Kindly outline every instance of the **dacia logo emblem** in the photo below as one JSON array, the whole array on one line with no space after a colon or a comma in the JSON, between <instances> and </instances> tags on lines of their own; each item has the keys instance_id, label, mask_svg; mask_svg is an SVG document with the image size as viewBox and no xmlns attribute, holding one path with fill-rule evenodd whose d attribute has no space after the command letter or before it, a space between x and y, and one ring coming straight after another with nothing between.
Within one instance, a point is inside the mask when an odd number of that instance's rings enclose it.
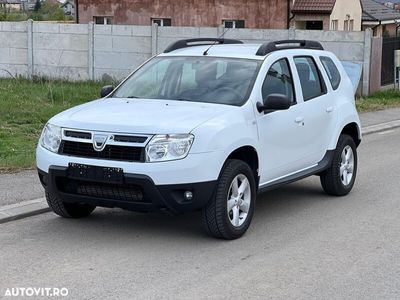
<instances>
[{"instance_id":1,"label":"dacia logo emblem","mask_svg":"<svg viewBox=\"0 0 400 300\"><path fill-rule=\"evenodd\" d=\"M103 151L106 145L106 143L108 139L108 135L100 134L94 134L93 139L93 147L95 151L99 152Z\"/></svg>"}]
</instances>

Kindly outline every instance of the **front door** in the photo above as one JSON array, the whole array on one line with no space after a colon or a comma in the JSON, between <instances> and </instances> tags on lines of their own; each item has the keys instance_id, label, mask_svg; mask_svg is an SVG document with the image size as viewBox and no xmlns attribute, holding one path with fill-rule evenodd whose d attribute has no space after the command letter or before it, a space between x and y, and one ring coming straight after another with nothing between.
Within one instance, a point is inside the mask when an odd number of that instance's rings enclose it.
<instances>
[{"instance_id":1,"label":"front door","mask_svg":"<svg viewBox=\"0 0 400 300\"><path fill-rule=\"evenodd\" d=\"M288 110L276 111L265 114L257 112L257 121L259 134L260 148L260 186L264 186L290 174L301 170L304 166L304 152L300 148L309 141L304 139L304 119L302 109L297 102L291 67L288 58L281 58L276 61L269 67L263 84L261 94L262 99L266 99L271 94L284 94L292 100L292 105Z\"/></svg>"}]
</instances>

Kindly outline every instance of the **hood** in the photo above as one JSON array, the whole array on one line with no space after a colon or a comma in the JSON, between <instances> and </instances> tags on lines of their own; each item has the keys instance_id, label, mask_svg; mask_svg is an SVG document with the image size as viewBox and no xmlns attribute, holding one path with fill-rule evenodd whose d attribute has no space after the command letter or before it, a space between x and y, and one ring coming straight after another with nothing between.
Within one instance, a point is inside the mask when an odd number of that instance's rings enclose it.
<instances>
[{"instance_id":1,"label":"hood","mask_svg":"<svg viewBox=\"0 0 400 300\"><path fill-rule=\"evenodd\" d=\"M90 102L70 109L63 112L54 117L50 121L51 123L62 127L76 129L113 132L147 134L157 134L188 133L201 124L213 118L230 110L234 111L239 109L238 107L219 104L200 103L192 102L164 100L107 98Z\"/></svg>"}]
</instances>

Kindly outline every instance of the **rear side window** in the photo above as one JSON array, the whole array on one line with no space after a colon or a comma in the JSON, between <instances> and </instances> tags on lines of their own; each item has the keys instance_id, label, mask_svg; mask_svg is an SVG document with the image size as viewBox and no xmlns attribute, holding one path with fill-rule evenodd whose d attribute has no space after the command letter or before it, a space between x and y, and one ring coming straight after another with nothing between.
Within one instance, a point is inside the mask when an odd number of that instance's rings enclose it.
<instances>
[{"instance_id":1,"label":"rear side window","mask_svg":"<svg viewBox=\"0 0 400 300\"><path fill-rule=\"evenodd\" d=\"M295 57L294 60L298 73L300 80L301 85L304 99L304 102L320 96L326 93L326 87L321 75L313 58L311 57Z\"/></svg>"},{"instance_id":2,"label":"rear side window","mask_svg":"<svg viewBox=\"0 0 400 300\"><path fill-rule=\"evenodd\" d=\"M292 77L289 65L287 59L281 59L272 65L268 72L262 88L262 96L265 100L269 95L274 94L281 94L286 95L294 104L295 102L294 89L293 84Z\"/></svg>"},{"instance_id":3,"label":"rear side window","mask_svg":"<svg viewBox=\"0 0 400 300\"><path fill-rule=\"evenodd\" d=\"M330 81L333 89L335 90L339 87L341 79L340 73L339 72L335 64L330 57L320 57L320 59L322 63Z\"/></svg>"}]
</instances>

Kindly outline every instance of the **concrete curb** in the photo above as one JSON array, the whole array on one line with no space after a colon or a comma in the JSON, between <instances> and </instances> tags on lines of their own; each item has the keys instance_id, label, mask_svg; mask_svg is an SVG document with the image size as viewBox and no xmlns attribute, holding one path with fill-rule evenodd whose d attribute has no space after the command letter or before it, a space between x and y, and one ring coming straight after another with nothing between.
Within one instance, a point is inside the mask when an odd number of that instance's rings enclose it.
<instances>
[{"instance_id":1,"label":"concrete curb","mask_svg":"<svg viewBox=\"0 0 400 300\"><path fill-rule=\"evenodd\" d=\"M363 128L363 135L367 135L384 131L400 127L400 120L395 120L393 121L387 122L369 126Z\"/></svg>"},{"instance_id":2,"label":"concrete curb","mask_svg":"<svg viewBox=\"0 0 400 300\"><path fill-rule=\"evenodd\" d=\"M51 211L44 197L39 199L32 200L6 206L0 207L0 224L8 222L19 219L21 219ZM400 127L400 120L393 121L365 127L363 129L363 135L368 135Z\"/></svg>"},{"instance_id":3,"label":"concrete curb","mask_svg":"<svg viewBox=\"0 0 400 300\"><path fill-rule=\"evenodd\" d=\"M15 204L0 207L0 224L15 220L24 218L32 216L50 211L50 209L47 204L46 200L43 198L34 200L26 201Z\"/></svg>"}]
</instances>

